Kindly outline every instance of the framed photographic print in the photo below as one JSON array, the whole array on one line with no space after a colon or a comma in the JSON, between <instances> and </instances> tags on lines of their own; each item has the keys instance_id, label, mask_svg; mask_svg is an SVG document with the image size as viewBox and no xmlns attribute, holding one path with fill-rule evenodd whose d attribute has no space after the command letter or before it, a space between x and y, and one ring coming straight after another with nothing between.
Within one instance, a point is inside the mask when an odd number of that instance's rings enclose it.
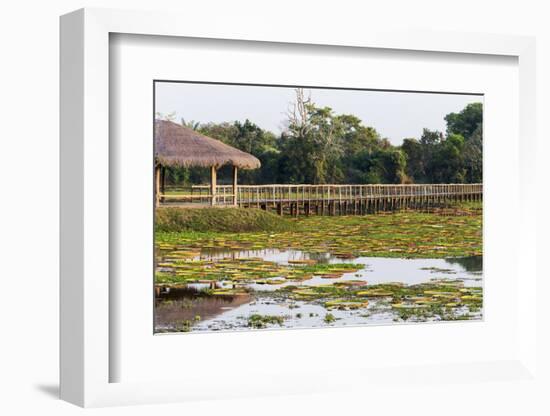
<instances>
[{"instance_id":1,"label":"framed photographic print","mask_svg":"<svg viewBox=\"0 0 550 416\"><path fill-rule=\"evenodd\" d=\"M61 18L62 117L61 126L61 241L61 396L81 406L147 403L276 394L373 390L382 401L389 382L401 391L423 384L464 382L463 389L484 387L489 395L498 395L497 382L521 383L533 379L536 323L533 216L527 215L528 175L534 164L534 46L531 38L469 34L383 33L369 30L360 38L343 34L326 39L320 27L303 35L266 26L264 31L235 36L228 25L205 30L198 22L182 28L177 15L103 10L81 10ZM444 401L453 394L451 386L436 399Z\"/></svg>"},{"instance_id":2,"label":"framed photographic print","mask_svg":"<svg viewBox=\"0 0 550 416\"><path fill-rule=\"evenodd\" d=\"M246 330L282 328L309 328L482 319L482 154L483 96L474 94L439 94L341 89L154 81L155 130L155 333Z\"/></svg>"}]
</instances>

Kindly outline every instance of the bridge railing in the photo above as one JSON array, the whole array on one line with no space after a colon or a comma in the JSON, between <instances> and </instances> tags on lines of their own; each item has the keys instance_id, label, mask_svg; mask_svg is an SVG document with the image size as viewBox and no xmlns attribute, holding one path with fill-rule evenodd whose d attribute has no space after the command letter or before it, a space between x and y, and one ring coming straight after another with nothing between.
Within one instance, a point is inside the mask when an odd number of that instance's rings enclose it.
<instances>
[{"instance_id":1,"label":"bridge railing","mask_svg":"<svg viewBox=\"0 0 550 416\"><path fill-rule=\"evenodd\" d=\"M237 202L249 204L253 203L319 201L332 201L360 199L423 196L440 196L474 194L482 194L482 184L424 184L402 185L350 185L346 184L338 185L331 184L325 185L313 185L300 184L296 185L239 185Z\"/></svg>"},{"instance_id":2,"label":"bridge railing","mask_svg":"<svg viewBox=\"0 0 550 416\"><path fill-rule=\"evenodd\" d=\"M430 197L481 195L483 191L483 184L416 184L398 185L376 184L363 185L353 184L321 184L317 185L303 184L271 184L267 185L237 185L237 205L257 205L275 203L290 203L342 201L391 198ZM194 185L186 187L167 187L167 191L160 196L164 202L168 201L194 203L211 203L212 197L210 186L206 185ZM229 185L218 185L216 188L215 205L233 205L233 187Z\"/></svg>"}]
</instances>

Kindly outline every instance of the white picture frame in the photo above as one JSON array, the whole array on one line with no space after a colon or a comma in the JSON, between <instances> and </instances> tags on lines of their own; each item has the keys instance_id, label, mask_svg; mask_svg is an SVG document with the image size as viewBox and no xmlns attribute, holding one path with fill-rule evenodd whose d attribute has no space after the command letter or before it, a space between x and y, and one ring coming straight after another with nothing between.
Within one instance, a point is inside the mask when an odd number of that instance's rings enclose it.
<instances>
[{"instance_id":1,"label":"white picture frame","mask_svg":"<svg viewBox=\"0 0 550 416\"><path fill-rule=\"evenodd\" d=\"M61 398L81 406L97 406L146 403L254 395L335 391L402 377L411 369L370 369L368 378L361 371L344 368L327 373L329 381L320 379L318 374L304 374L304 378L291 380L281 374L272 375L269 383L251 382L229 386L203 378L175 381L111 382L110 367L118 358L110 348L110 289L109 279L111 263L109 256L110 199L109 118L109 35L115 33L178 37L273 42L286 44L325 45L337 47L378 48L393 50L427 51L443 53L501 55L518 58L519 71L519 197L517 254L522 276L517 298L518 343L515 355L506 360L465 363L443 362L436 366L419 364L414 373L420 382L433 382L439 373L451 372L460 379L474 383L501 378L514 381L536 380L537 320L535 250L536 217L527 213L535 194L531 180L535 168L536 114L535 42L533 38L502 35L416 32L381 32L367 29L359 35L352 33L326 34L322 27L313 26L307 33L291 27L281 32L276 24L247 30L244 19L238 33L234 33L235 21L206 28L199 19L181 24L183 17L176 14L92 9L83 9L61 17L61 357Z\"/></svg>"}]
</instances>

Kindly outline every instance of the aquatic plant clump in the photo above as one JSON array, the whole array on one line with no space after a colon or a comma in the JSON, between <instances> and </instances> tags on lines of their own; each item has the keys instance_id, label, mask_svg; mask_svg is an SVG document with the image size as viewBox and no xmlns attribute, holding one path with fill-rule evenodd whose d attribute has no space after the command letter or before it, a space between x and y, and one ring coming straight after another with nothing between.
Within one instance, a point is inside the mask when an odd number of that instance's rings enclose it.
<instances>
[{"instance_id":1,"label":"aquatic plant clump","mask_svg":"<svg viewBox=\"0 0 550 416\"><path fill-rule=\"evenodd\" d=\"M284 323L285 317L279 316L274 316L255 314L248 317L248 326L254 328L258 329L265 328L271 325L276 325L280 326Z\"/></svg>"},{"instance_id":2,"label":"aquatic plant clump","mask_svg":"<svg viewBox=\"0 0 550 416\"><path fill-rule=\"evenodd\" d=\"M443 280L415 285L389 284L368 285L368 290L351 286L344 287L335 284L331 285L313 286L306 289L290 286L279 289L277 294L290 299L301 300L305 299L309 302L323 305L328 310L365 310L369 312L389 311L395 316L395 320L407 321L412 319L416 321L439 320L478 319L483 300L482 287L463 287L465 282L458 280Z\"/></svg>"},{"instance_id":3,"label":"aquatic plant clump","mask_svg":"<svg viewBox=\"0 0 550 416\"><path fill-rule=\"evenodd\" d=\"M304 266L295 264L283 265L257 258L238 258L228 257L212 260L182 258L172 253L168 256L163 258L162 262L157 264L157 272L155 276L155 285L166 286L176 286L191 283L206 283L223 282L234 287L246 283L251 283L273 285L283 284L287 281L303 281L318 276L322 278L337 278L342 277L344 273L350 273L359 270L363 266L352 264L314 264L308 263Z\"/></svg>"}]
</instances>

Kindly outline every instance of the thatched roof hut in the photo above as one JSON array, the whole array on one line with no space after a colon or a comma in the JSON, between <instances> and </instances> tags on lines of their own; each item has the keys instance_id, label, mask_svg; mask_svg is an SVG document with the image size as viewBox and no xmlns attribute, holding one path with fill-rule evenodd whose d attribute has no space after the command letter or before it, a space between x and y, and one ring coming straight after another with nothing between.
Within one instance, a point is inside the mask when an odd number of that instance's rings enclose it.
<instances>
[{"instance_id":1,"label":"thatched roof hut","mask_svg":"<svg viewBox=\"0 0 550 416\"><path fill-rule=\"evenodd\" d=\"M211 204L216 205L216 183L217 169L225 165L233 165L233 204L237 205L237 174L238 168L245 169L253 169L258 168L262 165L256 157L217 140L204 135L192 129L170 121L162 120L155 120L155 168L156 202L158 207L164 193L164 172L166 167L174 166L189 167L211 167Z\"/></svg>"},{"instance_id":2,"label":"thatched roof hut","mask_svg":"<svg viewBox=\"0 0 550 416\"><path fill-rule=\"evenodd\" d=\"M260 161L252 155L230 146L220 141L204 135L190 128L166 120L155 120L155 159L158 164L164 166L201 167L210 167L214 166L218 168L225 165L231 165L243 169L255 169L261 166Z\"/></svg>"}]
</instances>

